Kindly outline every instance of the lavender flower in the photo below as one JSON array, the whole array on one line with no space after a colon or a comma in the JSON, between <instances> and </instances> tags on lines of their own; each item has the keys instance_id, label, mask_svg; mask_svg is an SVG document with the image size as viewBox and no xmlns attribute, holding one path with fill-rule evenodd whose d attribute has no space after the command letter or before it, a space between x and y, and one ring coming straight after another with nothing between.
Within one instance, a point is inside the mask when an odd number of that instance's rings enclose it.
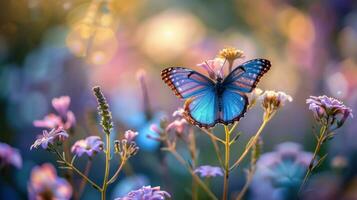
<instances>
[{"instance_id":1,"label":"lavender flower","mask_svg":"<svg viewBox=\"0 0 357 200\"><path fill-rule=\"evenodd\" d=\"M134 139L135 141L135 138L138 134L138 132L135 132L131 130L127 130L124 134L125 139L129 142L133 141Z\"/></svg>"},{"instance_id":2,"label":"lavender flower","mask_svg":"<svg viewBox=\"0 0 357 200\"><path fill-rule=\"evenodd\" d=\"M99 152L103 150L103 147L104 143L102 142L100 137L96 136L90 136L83 140L79 140L75 142L70 151L78 156L82 156L85 153L90 157L94 156L92 155Z\"/></svg>"},{"instance_id":3,"label":"lavender flower","mask_svg":"<svg viewBox=\"0 0 357 200\"><path fill-rule=\"evenodd\" d=\"M67 130L74 126L76 120L73 112L68 109L70 104L70 97L68 96L60 96L62 97L52 99L52 105L59 115L58 115L51 113L44 117L44 119L40 120L35 120L33 123L34 126L37 127L53 129L54 128L62 127L66 130Z\"/></svg>"},{"instance_id":4,"label":"lavender flower","mask_svg":"<svg viewBox=\"0 0 357 200\"><path fill-rule=\"evenodd\" d=\"M256 172L253 179L252 186L253 192L257 196L269 198L272 194L277 195L275 191L280 191L278 196L285 195L293 190L298 189L313 156L313 154L309 152L304 152L299 144L291 142L286 142L278 145L275 151L263 154L261 156L257 162L257 167ZM273 199L281 199L275 196Z\"/></svg>"},{"instance_id":5,"label":"lavender flower","mask_svg":"<svg viewBox=\"0 0 357 200\"><path fill-rule=\"evenodd\" d=\"M21 155L18 150L5 143L1 143L0 141L0 167L5 166L11 165L14 166L19 169L20 168L22 167L22 159Z\"/></svg>"},{"instance_id":6,"label":"lavender flower","mask_svg":"<svg viewBox=\"0 0 357 200\"><path fill-rule=\"evenodd\" d=\"M49 133L47 130L43 130L43 134L38 136L38 138L30 148L30 149L34 148L38 148L41 144L41 146L43 149L47 149L49 144L53 144L58 141L62 141L68 138L69 134L65 131L64 131L62 127L60 127L56 129L52 129Z\"/></svg>"},{"instance_id":7,"label":"lavender flower","mask_svg":"<svg viewBox=\"0 0 357 200\"><path fill-rule=\"evenodd\" d=\"M117 198L114 200L163 200L167 198L171 198L170 194L168 192L160 190L160 188L159 186L155 187L147 186L143 186L143 187L137 190L132 191L127 194L127 195L123 197Z\"/></svg>"},{"instance_id":8,"label":"lavender flower","mask_svg":"<svg viewBox=\"0 0 357 200\"><path fill-rule=\"evenodd\" d=\"M217 58L213 60L209 60L199 64L197 64L198 67L202 67L207 71L210 78L215 80L218 78L223 78L223 70L224 60L220 58Z\"/></svg>"},{"instance_id":9,"label":"lavender flower","mask_svg":"<svg viewBox=\"0 0 357 200\"><path fill-rule=\"evenodd\" d=\"M72 195L72 189L70 184L64 179L57 176L55 168L51 164L47 163L41 166L37 166L33 168L31 172L30 181L28 184L29 199L32 200L46 199L69 200Z\"/></svg>"},{"instance_id":10,"label":"lavender flower","mask_svg":"<svg viewBox=\"0 0 357 200\"><path fill-rule=\"evenodd\" d=\"M220 167L216 167L207 165L204 165L199 167L194 170L194 173L196 173L200 174L201 177L208 177L223 176L223 172L221 168Z\"/></svg>"},{"instance_id":11,"label":"lavender flower","mask_svg":"<svg viewBox=\"0 0 357 200\"><path fill-rule=\"evenodd\" d=\"M321 123L328 123L332 124L336 123L337 127L341 127L344 123L348 117L353 117L351 108L347 107L341 102L336 99L324 95L322 96L310 96L306 101L316 120Z\"/></svg>"}]
</instances>

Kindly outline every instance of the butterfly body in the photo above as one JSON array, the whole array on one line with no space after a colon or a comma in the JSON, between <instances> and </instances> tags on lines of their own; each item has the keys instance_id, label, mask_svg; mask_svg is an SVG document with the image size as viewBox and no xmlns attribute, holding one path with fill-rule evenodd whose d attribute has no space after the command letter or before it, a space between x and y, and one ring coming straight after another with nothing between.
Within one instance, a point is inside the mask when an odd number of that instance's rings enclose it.
<instances>
[{"instance_id":1,"label":"butterfly body","mask_svg":"<svg viewBox=\"0 0 357 200\"><path fill-rule=\"evenodd\" d=\"M227 77L223 78L218 76L215 80L209 78L193 70L180 67L175 67L167 68L162 71L161 76L164 81L174 92L179 98L186 100L184 107L184 117L190 122L200 127L209 128L215 126L218 122L227 125L239 120L245 113L248 105L248 99L245 93L251 92L255 87L261 76L269 70L270 66L270 61L263 59L256 59L247 62L235 68Z\"/></svg>"}]
</instances>

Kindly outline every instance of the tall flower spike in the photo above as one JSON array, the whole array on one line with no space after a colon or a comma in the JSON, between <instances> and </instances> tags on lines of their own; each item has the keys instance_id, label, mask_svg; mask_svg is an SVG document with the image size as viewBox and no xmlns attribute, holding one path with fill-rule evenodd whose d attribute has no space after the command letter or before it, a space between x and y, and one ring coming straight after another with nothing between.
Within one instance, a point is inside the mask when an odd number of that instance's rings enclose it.
<instances>
[{"instance_id":1,"label":"tall flower spike","mask_svg":"<svg viewBox=\"0 0 357 200\"><path fill-rule=\"evenodd\" d=\"M105 133L109 135L113 127L112 116L110 110L109 111L109 106L102 92L101 93L101 88L98 86L97 86L93 88L94 95L96 96L98 104L98 113L101 117L101 126L102 126Z\"/></svg>"}]
</instances>

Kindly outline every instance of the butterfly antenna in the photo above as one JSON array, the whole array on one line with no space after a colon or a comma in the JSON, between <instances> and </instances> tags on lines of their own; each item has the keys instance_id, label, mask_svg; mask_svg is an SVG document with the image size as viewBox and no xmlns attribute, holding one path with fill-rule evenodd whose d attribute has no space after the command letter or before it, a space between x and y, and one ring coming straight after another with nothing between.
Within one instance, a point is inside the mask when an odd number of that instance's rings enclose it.
<instances>
[{"instance_id":1,"label":"butterfly antenna","mask_svg":"<svg viewBox=\"0 0 357 200\"><path fill-rule=\"evenodd\" d=\"M226 57L221 67L219 72L221 73L219 74L223 74L223 72L222 71L225 64L227 60Z\"/></svg>"}]
</instances>

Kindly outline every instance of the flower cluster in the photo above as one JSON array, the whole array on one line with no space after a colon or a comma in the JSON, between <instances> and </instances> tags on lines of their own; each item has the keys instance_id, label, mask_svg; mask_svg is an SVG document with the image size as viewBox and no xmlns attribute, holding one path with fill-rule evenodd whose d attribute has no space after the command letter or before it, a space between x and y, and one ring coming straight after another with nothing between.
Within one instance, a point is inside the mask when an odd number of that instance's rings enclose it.
<instances>
[{"instance_id":1,"label":"flower cluster","mask_svg":"<svg viewBox=\"0 0 357 200\"><path fill-rule=\"evenodd\" d=\"M286 94L286 93L279 91L279 92L267 90L258 98L260 98L262 102L262 106L265 112L265 116L269 116L283 106L284 106L287 101L291 102L293 100L291 96Z\"/></svg>"},{"instance_id":2,"label":"flower cluster","mask_svg":"<svg viewBox=\"0 0 357 200\"><path fill-rule=\"evenodd\" d=\"M352 113L352 109L346 106L341 102L336 99L322 95L324 96L310 96L305 102L309 105L309 109L312 111L315 118L319 123L326 125L336 125L337 128L341 127L344 123L348 117L353 117Z\"/></svg>"},{"instance_id":3,"label":"flower cluster","mask_svg":"<svg viewBox=\"0 0 357 200\"><path fill-rule=\"evenodd\" d=\"M196 173L200 174L201 177L208 177L208 178L210 177L223 176L223 171L220 167L216 167L207 165L204 165L199 167L194 170L194 173Z\"/></svg>"},{"instance_id":4,"label":"flower cluster","mask_svg":"<svg viewBox=\"0 0 357 200\"><path fill-rule=\"evenodd\" d=\"M44 119L40 120L35 120L33 123L35 127L47 128L50 129L62 127L66 130L67 130L74 126L76 121L73 113L69 108L70 102L71 100L69 96L62 96L58 98L53 98L52 103L53 108L57 111L58 114L51 113L44 117Z\"/></svg>"},{"instance_id":5,"label":"flower cluster","mask_svg":"<svg viewBox=\"0 0 357 200\"><path fill-rule=\"evenodd\" d=\"M127 159L135 155L139 150L139 148L135 142L135 138L138 134L138 132L135 132L131 130L127 130L124 135L124 139L120 140L116 140L114 141L114 145L115 153L120 155L123 159Z\"/></svg>"},{"instance_id":6,"label":"flower cluster","mask_svg":"<svg viewBox=\"0 0 357 200\"><path fill-rule=\"evenodd\" d=\"M18 150L5 143L1 143L0 141L0 167L4 166L8 166L10 165L14 166L19 169L20 168L22 167L22 159L21 155Z\"/></svg>"},{"instance_id":7,"label":"flower cluster","mask_svg":"<svg viewBox=\"0 0 357 200\"><path fill-rule=\"evenodd\" d=\"M47 149L49 146L49 144L53 144L56 142L61 142L68 138L68 133L61 127L58 128L56 128L52 129L49 133L47 130L43 130L43 134L38 136L37 140L31 145L30 149L34 148L38 148L40 145L43 149Z\"/></svg>"},{"instance_id":8,"label":"flower cluster","mask_svg":"<svg viewBox=\"0 0 357 200\"><path fill-rule=\"evenodd\" d=\"M299 144L291 142L286 142L278 145L276 151L268 153L262 154L257 163L256 178L265 180L269 180L271 184L275 187L298 186L301 182L313 156L313 154L309 152L304 152Z\"/></svg>"},{"instance_id":9,"label":"flower cluster","mask_svg":"<svg viewBox=\"0 0 357 200\"><path fill-rule=\"evenodd\" d=\"M181 108L179 108L179 109L173 112L172 116L176 118L175 120L168 124L166 128L166 132L173 132L178 136L182 136L185 131L186 131L188 127L188 123L187 123L186 119L183 118L183 114L184 110Z\"/></svg>"},{"instance_id":10,"label":"flower cluster","mask_svg":"<svg viewBox=\"0 0 357 200\"><path fill-rule=\"evenodd\" d=\"M171 198L170 194L168 192L161 190L159 186L155 187L147 186L143 186L143 187L137 190L132 191L127 194L127 195L123 197L117 198L114 200L164 200L167 198Z\"/></svg>"},{"instance_id":11,"label":"flower cluster","mask_svg":"<svg viewBox=\"0 0 357 200\"><path fill-rule=\"evenodd\" d=\"M90 157L91 157L95 154L103 150L103 146L104 144L100 137L96 136L90 136L85 139L79 140L75 142L71 149L71 152L78 156L83 156L81 155L86 154Z\"/></svg>"},{"instance_id":12,"label":"flower cluster","mask_svg":"<svg viewBox=\"0 0 357 200\"><path fill-rule=\"evenodd\" d=\"M223 72L224 60L220 58L216 58L212 60L208 60L202 63L196 65L199 67L200 67L204 68L207 72L210 78L214 80L216 80L219 78L223 79Z\"/></svg>"},{"instance_id":13,"label":"flower cluster","mask_svg":"<svg viewBox=\"0 0 357 200\"><path fill-rule=\"evenodd\" d=\"M41 166L37 166L33 168L31 173L30 180L28 184L29 198L30 200L49 199L69 200L72 195L72 188L68 182L65 179L58 177L55 169L52 165L47 163Z\"/></svg>"}]
</instances>

